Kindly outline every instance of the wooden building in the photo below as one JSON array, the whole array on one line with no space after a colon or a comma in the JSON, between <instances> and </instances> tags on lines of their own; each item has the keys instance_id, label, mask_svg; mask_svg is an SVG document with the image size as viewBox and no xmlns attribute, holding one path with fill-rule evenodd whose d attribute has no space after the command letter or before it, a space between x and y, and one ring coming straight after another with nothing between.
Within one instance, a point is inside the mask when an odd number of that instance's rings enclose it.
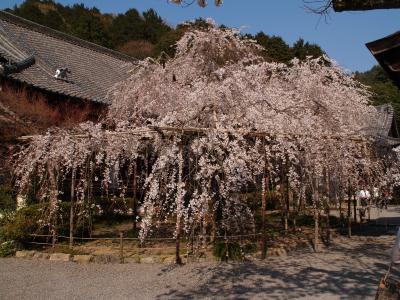
<instances>
[{"instance_id":1,"label":"wooden building","mask_svg":"<svg viewBox=\"0 0 400 300\"><path fill-rule=\"evenodd\" d=\"M379 63L396 85L400 88L400 31L395 33L378 40L371 42L366 44L367 47L374 56Z\"/></svg>"},{"instance_id":2,"label":"wooden building","mask_svg":"<svg viewBox=\"0 0 400 300\"><path fill-rule=\"evenodd\" d=\"M10 147L19 135L41 133L51 126L70 126L83 121L89 120L96 121L105 110L110 102L108 95L110 88L117 83L129 78L129 72L135 64L136 59L120 53L35 23L0 10L0 161L2 165L9 155Z\"/></svg>"}]
</instances>

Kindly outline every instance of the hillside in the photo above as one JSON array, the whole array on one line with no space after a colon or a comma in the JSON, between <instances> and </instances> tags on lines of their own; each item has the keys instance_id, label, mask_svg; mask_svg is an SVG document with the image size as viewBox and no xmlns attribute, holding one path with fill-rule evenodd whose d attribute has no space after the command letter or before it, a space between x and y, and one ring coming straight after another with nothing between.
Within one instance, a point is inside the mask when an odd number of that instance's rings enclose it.
<instances>
[{"instance_id":1,"label":"hillside","mask_svg":"<svg viewBox=\"0 0 400 300\"><path fill-rule=\"evenodd\" d=\"M175 29L169 25L152 8L142 13L133 8L121 14L115 15L102 13L95 7L89 8L82 4L75 4L71 6L64 6L51 0L27 0L20 5L7 10L11 13L38 23L64 32L106 47L117 50L140 59L149 56L157 56L163 51L173 53L171 47L183 34L188 27L184 25L178 25ZM319 56L325 52L317 45L306 42L301 38L291 47L280 37L267 35L263 31L253 36L248 34L247 37L255 39L266 48L268 56L275 61L287 62L295 56L303 59L307 56ZM204 20L198 19L190 25L194 26L207 26Z\"/></svg>"}]
</instances>

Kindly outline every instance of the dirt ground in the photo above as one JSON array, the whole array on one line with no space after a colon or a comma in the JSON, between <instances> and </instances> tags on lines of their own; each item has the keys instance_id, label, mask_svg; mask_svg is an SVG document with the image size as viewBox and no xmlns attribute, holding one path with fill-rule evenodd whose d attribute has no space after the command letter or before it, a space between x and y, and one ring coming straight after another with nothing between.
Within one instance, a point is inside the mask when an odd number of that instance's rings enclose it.
<instances>
[{"instance_id":1,"label":"dirt ground","mask_svg":"<svg viewBox=\"0 0 400 300\"><path fill-rule=\"evenodd\" d=\"M388 210L376 215L376 223L381 226L373 226L370 231L354 228L352 240L342 236L336 237L333 244L319 253L312 253L310 249L294 252L290 252L288 256L268 258L264 261L256 260L243 263L191 263L180 267L157 264L92 264L86 265L36 260L10 259L0 259L0 299L373 299L379 281L386 271L390 262L390 252L395 239L396 225L399 220L400 213L398 207L392 207ZM393 277L399 278L398 267L395 267Z\"/></svg>"}]
</instances>

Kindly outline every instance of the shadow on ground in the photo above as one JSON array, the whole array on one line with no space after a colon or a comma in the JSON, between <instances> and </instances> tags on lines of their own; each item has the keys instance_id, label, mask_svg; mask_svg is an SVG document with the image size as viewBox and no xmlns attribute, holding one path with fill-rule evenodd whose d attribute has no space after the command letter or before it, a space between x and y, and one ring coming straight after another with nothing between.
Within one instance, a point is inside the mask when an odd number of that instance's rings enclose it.
<instances>
[{"instance_id":1,"label":"shadow on ground","mask_svg":"<svg viewBox=\"0 0 400 300\"><path fill-rule=\"evenodd\" d=\"M259 298L278 299L319 298L323 297L327 299L373 299L379 281L386 271L389 264L389 252L392 240L369 237L358 243L344 239L340 243L336 242L330 249L322 253L297 253L280 259L276 258L266 261L241 264L226 264L197 268L192 271L205 280L195 288L172 290L159 296L158 299L188 299L209 298L240 299ZM394 276L398 277L399 273L394 269Z\"/></svg>"}]
</instances>

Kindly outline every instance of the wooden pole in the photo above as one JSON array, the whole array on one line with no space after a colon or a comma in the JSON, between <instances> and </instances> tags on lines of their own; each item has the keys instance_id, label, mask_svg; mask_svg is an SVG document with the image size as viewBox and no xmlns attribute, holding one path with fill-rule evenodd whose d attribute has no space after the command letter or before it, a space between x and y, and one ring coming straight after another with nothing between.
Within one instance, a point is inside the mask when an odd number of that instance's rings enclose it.
<instances>
[{"instance_id":1,"label":"wooden pole","mask_svg":"<svg viewBox=\"0 0 400 300\"><path fill-rule=\"evenodd\" d=\"M262 244L261 259L265 259L266 257L267 246L266 225L266 195L268 188L268 178L266 174L267 170L267 161L265 145L265 138L263 138L263 142L264 162L263 174L262 183L262 208L261 206L262 212L261 211L262 221Z\"/></svg>"},{"instance_id":2,"label":"wooden pole","mask_svg":"<svg viewBox=\"0 0 400 300\"><path fill-rule=\"evenodd\" d=\"M73 242L74 222L74 199L75 183L75 179L76 173L75 169L72 170L71 187L71 191L70 210L69 231L69 248L72 249L73 247Z\"/></svg>"},{"instance_id":3,"label":"wooden pole","mask_svg":"<svg viewBox=\"0 0 400 300\"><path fill-rule=\"evenodd\" d=\"M357 201L356 197L353 196L353 208L354 218L354 222L357 223Z\"/></svg>"},{"instance_id":4,"label":"wooden pole","mask_svg":"<svg viewBox=\"0 0 400 300\"><path fill-rule=\"evenodd\" d=\"M133 194L132 213L132 223L133 221L132 227L133 233L136 234L137 226L137 219L136 221L137 215L137 173L137 164L135 163L133 168Z\"/></svg>"},{"instance_id":5,"label":"wooden pole","mask_svg":"<svg viewBox=\"0 0 400 300\"><path fill-rule=\"evenodd\" d=\"M181 142L180 145L179 157L178 168L178 184L176 200L177 213L176 220L176 238L175 261L178 265L182 264L182 260L180 256L180 248L181 226L181 211L183 208L183 200L181 188L182 183L183 169L183 147Z\"/></svg>"},{"instance_id":6,"label":"wooden pole","mask_svg":"<svg viewBox=\"0 0 400 300\"><path fill-rule=\"evenodd\" d=\"M339 196L339 210L340 218L341 226L344 227L344 217L342 204L343 200L341 196ZM337 192L335 192L335 197L337 200L338 195L337 197Z\"/></svg>"},{"instance_id":7,"label":"wooden pole","mask_svg":"<svg viewBox=\"0 0 400 300\"><path fill-rule=\"evenodd\" d=\"M123 234L124 233L120 232L120 263L123 264L124 262L123 243Z\"/></svg>"},{"instance_id":8,"label":"wooden pole","mask_svg":"<svg viewBox=\"0 0 400 300\"><path fill-rule=\"evenodd\" d=\"M317 205L318 203L318 192L316 189L314 192L314 205L313 203L314 209L314 251L317 252L319 251L319 241L318 243L319 235L319 214ZM318 186L317 187L318 189Z\"/></svg>"},{"instance_id":9,"label":"wooden pole","mask_svg":"<svg viewBox=\"0 0 400 300\"><path fill-rule=\"evenodd\" d=\"M348 232L348 236L350 239L352 235L351 224L351 194L350 180L348 183L348 210L347 214Z\"/></svg>"},{"instance_id":10,"label":"wooden pole","mask_svg":"<svg viewBox=\"0 0 400 300\"><path fill-rule=\"evenodd\" d=\"M326 223L327 243L329 246L331 237L330 224L330 212L331 194L331 189L330 187L331 179L329 170L327 170L326 180L327 188L326 186L327 194L326 213Z\"/></svg>"},{"instance_id":11,"label":"wooden pole","mask_svg":"<svg viewBox=\"0 0 400 300\"><path fill-rule=\"evenodd\" d=\"M287 232L289 228L290 209L290 193L289 178L290 177L286 176L286 185L285 202L285 231Z\"/></svg>"},{"instance_id":12,"label":"wooden pole","mask_svg":"<svg viewBox=\"0 0 400 300\"><path fill-rule=\"evenodd\" d=\"M58 195L57 184L54 172L54 167L50 165L48 165L48 170L50 189L50 214L52 223L52 247L55 248L55 246L57 239L57 212L57 201Z\"/></svg>"},{"instance_id":13,"label":"wooden pole","mask_svg":"<svg viewBox=\"0 0 400 300\"><path fill-rule=\"evenodd\" d=\"M265 169L264 171L262 187L262 209L261 213L262 217L262 246L261 259L265 259L266 257L266 238L267 240L266 233L266 193L267 189L268 179L266 176Z\"/></svg>"}]
</instances>

